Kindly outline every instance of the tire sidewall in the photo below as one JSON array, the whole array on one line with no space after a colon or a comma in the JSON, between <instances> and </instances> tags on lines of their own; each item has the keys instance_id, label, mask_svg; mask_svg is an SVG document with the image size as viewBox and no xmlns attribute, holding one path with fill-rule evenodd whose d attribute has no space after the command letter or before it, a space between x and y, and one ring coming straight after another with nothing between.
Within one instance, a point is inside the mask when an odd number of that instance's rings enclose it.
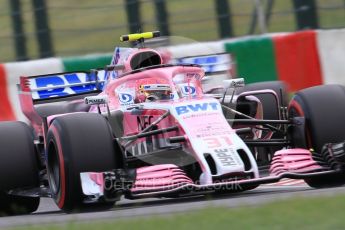
<instances>
[{"instance_id":1,"label":"tire sidewall","mask_svg":"<svg viewBox=\"0 0 345 230\"><path fill-rule=\"evenodd\" d=\"M39 171L38 154L35 150L34 141L34 135L33 131L26 123L19 121L12 121L8 122L0 122L0 144L1 148L0 157L0 179L1 183L0 198L0 215L11 215L28 214L37 210L40 201L40 197L29 197L11 195L4 192L12 189L29 188L39 187Z\"/></svg>"},{"instance_id":2,"label":"tire sidewall","mask_svg":"<svg viewBox=\"0 0 345 230\"><path fill-rule=\"evenodd\" d=\"M345 119L344 121L345 113L345 88L340 85L322 85L302 90L293 97L288 108L290 118L298 116L305 118L305 139L308 148L313 148L316 152L320 152L324 144L340 142L345 140ZM295 146L299 148L304 146Z\"/></svg>"},{"instance_id":3,"label":"tire sidewall","mask_svg":"<svg viewBox=\"0 0 345 230\"><path fill-rule=\"evenodd\" d=\"M82 210L84 205L83 200L84 196L82 192L80 176L80 172L97 172L108 171L117 168L117 164L115 158L115 152L112 133L108 124L104 117L98 114L84 113L86 114L74 114L56 118L52 123L47 134L47 149L51 144L55 145L59 166L59 179L57 191L53 192L54 199L59 208L69 212L77 209ZM48 165L48 179L52 176L51 166ZM52 155L48 148L47 159L48 164ZM50 185L52 189L52 181L49 179Z\"/></svg>"},{"instance_id":4,"label":"tire sidewall","mask_svg":"<svg viewBox=\"0 0 345 230\"><path fill-rule=\"evenodd\" d=\"M56 151L57 156L51 156L48 152L47 157L47 161L48 167L47 166L49 182L53 197L56 203L60 209L61 209L65 208L66 192L66 179L70 177L66 175L66 170L68 170L68 162L65 161L65 158L63 154L63 148L61 142L59 133L58 128L59 127L57 122L55 122L50 126L49 131L47 137L47 146L54 145L57 152ZM51 167L48 162L52 161L50 160L51 157L57 158L59 165L58 164L59 169L59 173L58 184L56 181L52 182L52 181L49 177L53 176L53 172L51 171ZM56 187L56 189L52 189L52 187Z\"/></svg>"},{"instance_id":5,"label":"tire sidewall","mask_svg":"<svg viewBox=\"0 0 345 230\"><path fill-rule=\"evenodd\" d=\"M295 147L299 147L313 149L315 152L322 153L322 147L327 143L337 143L345 140L345 133L344 129L345 125L344 119L345 115L345 88L340 85L322 85L303 90L297 93L290 102L288 110L290 118L297 117L305 117L304 140L300 143L304 142L308 146L292 146ZM305 181L309 186L316 188L339 186L345 183L345 178L343 173L330 177L327 175L323 175L311 178L306 178ZM292 137L292 142L296 142L293 139L297 137Z\"/></svg>"}]
</instances>

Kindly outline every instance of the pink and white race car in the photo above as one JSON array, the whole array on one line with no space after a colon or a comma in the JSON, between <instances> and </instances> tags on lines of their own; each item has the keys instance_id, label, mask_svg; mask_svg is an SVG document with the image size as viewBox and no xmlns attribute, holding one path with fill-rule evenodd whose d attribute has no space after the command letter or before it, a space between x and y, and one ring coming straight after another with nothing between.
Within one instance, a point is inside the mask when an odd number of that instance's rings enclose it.
<instances>
[{"instance_id":1,"label":"pink and white race car","mask_svg":"<svg viewBox=\"0 0 345 230\"><path fill-rule=\"evenodd\" d=\"M201 83L205 72L200 66L192 64L164 64L160 52L144 47L144 39L158 36L157 32L121 36L121 40L138 41L142 47L137 49L116 49L111 65L102 69L85 72L61 73L37 76L21 77L19 88L19 96L23 112L30 121L30 126L22 122L0 122L0 213L9 214L31 213L37 209L40 197L52 197L60 209L69 212L86 208L110 208L123 194L128 200L149 197L173 197L250 190L262 184L277 182L283 178L304 179L311 187L321 187L345 184L344 168L345 158L344 142L345 138L345 87L338 85L324 85L306 89L296 93L287 106L283 84L278 82L260 83L244 86L243 78L226 80L224 89L210 94L204 93Z\"/></svg>"}]
</instances>

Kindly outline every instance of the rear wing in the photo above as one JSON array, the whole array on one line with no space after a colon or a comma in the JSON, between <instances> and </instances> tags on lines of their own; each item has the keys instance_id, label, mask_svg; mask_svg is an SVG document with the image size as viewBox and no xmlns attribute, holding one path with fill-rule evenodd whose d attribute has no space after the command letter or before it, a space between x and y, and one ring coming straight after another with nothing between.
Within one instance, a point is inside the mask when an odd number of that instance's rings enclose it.
<instances>
[{"instance_id":1,"label":"rear wing","mask_svg":"<svg viewBox=\"0 0 345 230\"><path fill-rule=\"evenodd\" d=\"M223 80L232 79L236 74L236 68L235 63L231 54L227 53L219 53L217 54L213 54L193 56L182 57L177 59L176 62L186 64L186 63L199 65L203 68L205 72L205 76L202 80L202 83L204 92L208 92L217 88L222 87Z\"/></svg>"},{"instance_id":2,"label":"rear wing","mask_svg":"<svg viewBox=\"0 0 345 230\"><path fill-rule=\"evenodd\" d=\"M20 82L17 86L19 94L19 99L22 111L30 121L38 125L42 125L42 119L36 110L35 106L38 104L52 103L62 101L69 101L83 99L87 96L96 95L102 91L105 81L106 74L104 70L93 70L89 72L84 72L80 71L76 72L68 72L51 74L32 76L24 77L20 77Z\"/></svg>"},{"instance_id":3,"label":"rear wing","mask_svg":"<svg viewBox=\"0 0 345 230\"><path fill-rule=\"evenodd\" d=\"M30 94L34 104L46 103L59 101L74 100L86 95L91 94L96 94L101 92L105 81L105 74L104 70L93 70L90 72L83 71L75 72L70 72L41 75L24 77L20 77L20 83L18 86L19 94Z\"/></svg>"},{"instance_id":4,"label":"rear wing","mask_svg":"<svg viewBox=\"0 0 345 230\"><path fill-rule=\"evenodd\" d=\"M226 73L232 75L232 71L234 70L234 63L230 54L228 53L218 53L216 54L200 55L194 56L190 56L182 57L177 59L176 62L180 64L195 64L199 65L204 69L206 77L208 75L215 75L223 73Z\"/></svg>"}]
</instances>

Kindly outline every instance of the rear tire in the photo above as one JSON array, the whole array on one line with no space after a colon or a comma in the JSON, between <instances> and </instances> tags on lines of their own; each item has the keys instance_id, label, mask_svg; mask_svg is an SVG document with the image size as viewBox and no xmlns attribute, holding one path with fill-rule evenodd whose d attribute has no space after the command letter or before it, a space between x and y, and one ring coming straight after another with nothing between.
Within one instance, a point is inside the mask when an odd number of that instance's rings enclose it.
<instances>
[{"instance_id":1,"label":"rear tire","mask_svg":"<svg viewBox=\"0 0 345 230\"><path fill-rule=\"evenodd\" d=\"M36 211L39 205L40 197L26 197L9 195L4 191L23 188L37 187L39 183L39 173L36 154L34 146L33 133L29 126L22 122L17 121L13 122L4 122L0 123L0 146L1 150L0 159L0 215L12 215L27 214Z\"/></svg>"},{"instance_id":2,"label":"rear tire","mask_svg":"<svg viewBox=\"0 0 345 230\"><path fill-rule=\"evenodd\" d=\"M103 202L95 204L84 204L83 201L84 196L81 187L80 172L96 172L109 171L118 168L120 162L116 155L121 153L115 151L115 146L113 142L113 136L110 128L105 118L98 114L86 113L78 113L55 118L50 127L46 139L47 143L48 161L48 178L53 197L59 208L67 212L84 211L97 206L97 209L108 209L112 207L115 202Z\"/></svg>"},{"instance_id":3,"label":"rear tire","mask_svg":"<svg viewBox=\"0 0 345 230\"><path fill-rule=\"evenodd\" d=\"M345 87L340 85L324 85L320 86L317 86L306 89L300 91L294 96L289 105L289 117L305 117L305 126L304 141L308 146L295 146L293 147L311 148L318 153L322 153L322 147L327 143L337 143L345 140ZM306 179L305 182L312 187L318 188L341 185L345 183L345 175L341 175L337 177L330 178L326 176ZM302 141L292 141L295 143L299 143Z\"/></svg>"}]
</instances>

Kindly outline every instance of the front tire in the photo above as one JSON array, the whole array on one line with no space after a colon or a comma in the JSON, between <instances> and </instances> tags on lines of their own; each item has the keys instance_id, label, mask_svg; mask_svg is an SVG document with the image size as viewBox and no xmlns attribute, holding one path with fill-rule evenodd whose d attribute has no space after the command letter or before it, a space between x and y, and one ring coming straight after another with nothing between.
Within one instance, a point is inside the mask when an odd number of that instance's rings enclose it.
<instances>
[{"instance_id":1,"label":"front tire","mask_svg":"<svg viewBox=\"0 0 345 230\"><path fill-rule=\"evenodd\" d=\"M306 143L306 146L293 146L298 147L313 149L316 153L325 154L322 150L323 146L327 143L334 143L343 142L345 138L345 87L340 85L323 85L321 86L317 86L306 89L300 91L294 96L289 105L289 115L291 118L296 117L305 117L305 127L304 140L293 140L294 143ZM306 179L305 182L312 187L318 188L341 185L345 183L345 175L341 175L333 178L325 177L326 176Z\"/></svg>"},{"instance_id":2,"label":"front tire","mask_svg":"<svg viewBox=\"0 0 345 230\"><path fill-rule=\"evenodd\" d=\"M80 177L80 172L96 172L109 171L117 168L120 162L116 158L116 154L121 154L115 151L115 147L111 130L105 118L98 114L86 113L78 113L55 118L50 127L47 136L48 168L48 178L53 197L59 208L67 212L81 211L95 206L105 209L113 207L114 202L103 202L95 204L84 204L83 201L84 196L82 191Z\"/></svg>"}]
</instances>

